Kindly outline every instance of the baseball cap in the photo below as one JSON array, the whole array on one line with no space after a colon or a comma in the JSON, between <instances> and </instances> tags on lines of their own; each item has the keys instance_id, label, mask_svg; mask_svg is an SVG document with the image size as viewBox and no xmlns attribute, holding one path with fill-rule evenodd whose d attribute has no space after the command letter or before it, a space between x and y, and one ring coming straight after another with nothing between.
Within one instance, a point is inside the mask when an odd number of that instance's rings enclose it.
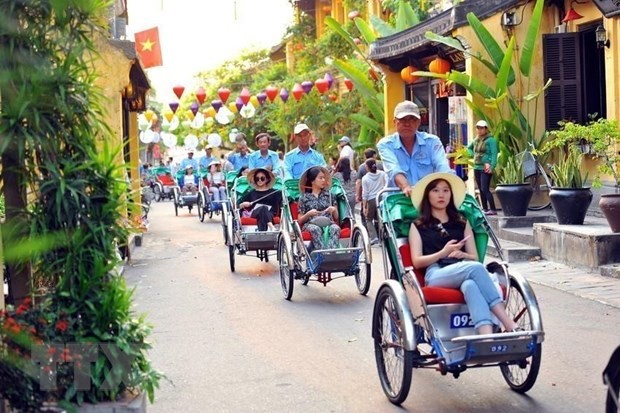
<instances>
[{"instance_id":1,"label":"baseball cap","mask_svg":"<svg viewBox=\"0 0 620 413\"><path fill-rule=\"evenodd\" d=\"M410 101L406 100L397 104L394 110L394 117L397 119L401 119L407 116L413 116L419 119L421 118L418 105Z\"/></svg>"},{"instance_id":2,"label":"baseball cap","mask_svg":"<svg viewBox=\"0 0 620 413\"><path fill-rule=\"evenodd\" d=\"M488 128L488 126L487 122L483 120L479 120L476 124L476 127L483 127Z\"/></svg>"},{"instance_id":3,"label":"baseball cap","mask_svg":"<svg viewBox=\"0 0 620 413\"><path fill-rule=\"evenodd\" d=\"M346 143L350 143L351 142L349 137L345 136L344 136L340 138L339 141L340 142Z\"/></svg>"},{"instance_id":4,"label":"baseball cap","mask_svg":"<svg viewBox=\"0 0 620 413\"><path fill-rule=\"evenodd\" d=\"M298 123L294 128L294 133L295 135L299 134L305 130L311 131L310 130L310 128L304 123Z\"/></svg>"},{"instance_id":5,"label":"baseball cap","mask_svg":"<svg viewBox=\"0 0 620 413\"><path fill-rule=\"evenodd\" d=\"M189 164L185 166L185 170L191 169L194 167L190 164Z\"/></svg>"}]
</instances>

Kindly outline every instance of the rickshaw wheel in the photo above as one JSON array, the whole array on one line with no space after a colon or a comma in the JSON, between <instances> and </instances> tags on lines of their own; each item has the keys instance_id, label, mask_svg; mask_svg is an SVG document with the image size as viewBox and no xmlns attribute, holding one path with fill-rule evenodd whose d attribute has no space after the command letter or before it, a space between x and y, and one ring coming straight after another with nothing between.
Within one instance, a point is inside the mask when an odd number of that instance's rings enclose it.
<instances>
[{"instance_id":1,"label":"rickshaw wheel","mask_svg":"<svg viewBox=\"0 0 620 413\"><path fill-rule=\"evenodd\" d=\"M354 248L358 247L362 249L362 251L359 257L359 264L358 262L359 270L355 274L355 279L358 290L361 295L365 295L369 292L371 277L371 265L367 262L367 258L366 251L363 244L363 238L360 231L356 231L353 236L352 245Z\"/></svg>"},{"instance_id":2,"label":"rickshaw wheel","mask_svg":"<svg viewBox=\"0 0 620 413\"><path fill-rule=\"evenodd\" d=\"M174 204L175 212L175 216L178 216L178 205L175 199Z\"/></svg>"},{"instance_id":3,"label":"rickshaw wheel","mask_svg":"<svg viewBox=\"0 0 620 413\"><path fill-rule=\"evenodd\" d=\"M200 195L197 198L196 206L197 208L198 217L200 221L200 222L204 222L205 214L202 203L202 199Z\"/></svg>"},{"instance_id":4,"label":"rickshaw wheel","mask_svg":"<svg viewBox=\"0 0 620 413\"><path fill-rule=\"evenodd\" d=\"M542 348L541 343L538 342L532 356L526 359L526 367L522 368L518 365L500 365L501 372L505 380L512 390L519 393L524 393L531 389L535 383L537 378L541 362ZM532 322L531 315L528 304L525 299L520 288L515 282L511 280L509 296L509 300L506 304L506 310L509 316L513 318L520 327L527 331L532 329Z\"/></svg>"},{"instance_id":5,"label":"rickshaw wheel","mask_svg":"<svg viewBox=\"0 0 620 413\"><path fill-rule=\"evenodd\" d=\"M372 325L375 351L375 357L379 376L384 393L391 403L399 405L406 399L410 390L412 375L414 352L404 349L404 335L401 328L403 324L397 309L397 301L391 289L387 287L381 287L375 300Z\"/></svg>"},{"instance_id":6,"label":"rickshaw wheel","mask_svg":"<svg viewBox=\"0 0 620 413\"><path fill-rule=\"evenodd\" d=\"M208 204L208 207L209 219L212 219L213 215L213 209L212 205Z\"/></svg>"},{"instance_id":7,"label":"rickshaw wheel","mask_svg":"<svg viewBox=\"0 0 620 413\"><path fill-rule=\"evenodd\" d=\"M231 272L235 272L235 246L233 242L231 240L231 242L228 248L229 248L229 260L230 268Z\"/></svg>"},{"instance_id":8,"label":"rickshaw wheel","mask_svg":"<svg viewBox=\"0 0 620 413\"><path fill-rule=\"evenodd\" d=\"M286 250L286 246L283 240L280 240L278 247L278 256L280 257L279 266L280 278L282 291L286 300L291 300L293 292L294 274L289 270L288 265L288 256Z\"/></svg>"}]
</instances>

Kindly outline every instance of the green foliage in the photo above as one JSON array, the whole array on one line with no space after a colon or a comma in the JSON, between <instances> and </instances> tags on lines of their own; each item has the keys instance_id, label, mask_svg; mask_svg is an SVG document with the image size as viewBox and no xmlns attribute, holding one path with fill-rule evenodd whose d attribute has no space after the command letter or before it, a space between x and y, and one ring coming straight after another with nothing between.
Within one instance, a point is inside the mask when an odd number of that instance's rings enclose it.
<instances>
[{"instance_id":1,"label":"green foliage","mask_svg":"<svg viewBox=\"0 0 620 413\"><path fill-rule=\"evenodd\" d=\"M588 173L583 174L581 170L583 155L576 147L572 147L568 152L568 154L563 154L553 166L550 172L551 177L554 183L555 187L562 188L583 188L588 178Z\"/></svg>"},{"instance_id":2,"label":"green foliage","mask_svg":"<svg viewBox=\"0 0 620 413\"><path fill-rule=\"evenodd\" d=\"M500 143L499 165L505 165L511 158L524 151L540 151L545 142L546 134L536 135L538 116L538 102L543 93L551 84L550 80L544 85L530 92L530 74L539 34L544 4L544 0L537 0L529 24L527 33L522 45L517 45L516 38L512 36L505 50L473 13L468 13L467 18L478 40L482 44L485 55L478 51L467 50L456 39L427 32L426 36L429 40L447 45L460 51L483 64L495 78L494 82L489 84L462 72L452 71L444 75L427 72L417 72L416 75L446 79L459 84L485 104L481 105L470 99L467 103L476 116L487 121L494 135ZM524 96L515 93L517 81L526 92ZM513 67L514 55L517 48L520 52L517 68Z\"/></svg>"},{"instance_id":3,"label":"green foliage","mask_svg":"<svg viewBox=\"0 0 620 413\"><path fill-rule=\"evenodd\" d=\"M0 115L0 159L18 159L17 165L10 170L29 191L29 206L19 213L28 219L20 221L7 218L8 234L3 227L4 246L19 245L20 251L7 250L7 263L14 264L30 260L37 294L46 296L32 308L17 308L14 314L4 315L2 333L6 342L16 347L0 355L1 374L0 395L8 398L12 406L28 411L38 411L41 400L52 399L69 403L95 402L113 400L127 390L143 390L152 400L162 374L153 369L145 354L151 346L146 340L150 329L142 317L135 317L131 311L132 293L115 270L117 263L117 241L128 239L128 230L121 211L127 210L126 170L117 163L122 159L121 148L110 148L106 144L113 135L104 121L101 91L94 87L97 76L93 69L92 60L98 58L94 40L104 29L99 22L105 22L108 2L101 0L40 0L30 1L8 0L0 3L0 32L3 36L0 46L0 85L2 108ZM39 381L26 379L32 349L23 338L42 346L67 343L80 344L97 343L117 349L111 357L99 352L89 372L90 389L77 389L61 367L58 373L67 381L59 380L54 390L39 388ZM9 317L28 336L10 335L5 322ZM7 186L5 179L7 169L2 168L3 191L20 189ZM130 363L114 363L123 353L132 357ZM20 357L25 364L14 363Z\"/></svg>"},{"instance_id":4,"label":"green foliage","mask_svg":"<svg viewBox=\"0 0 620 413\"><path fill-rule=\"evenodd\" d=\"M5 198L3 194L0 194L0 220L4 219L6 211L5 202Z\"/></svg>"},{"instance_id":5,"label":"green foliage","mask_svg":"<svg viewBox=\"0 0 620 413\"><path fill-rule=\"evenodd\" d=\"M521 184L525 182L525 178L522 166L522 160L518 157L513 157L508 159L505 165L501 169L498 174L497 180L499 184Z\"/></svg>"}]
</instances>

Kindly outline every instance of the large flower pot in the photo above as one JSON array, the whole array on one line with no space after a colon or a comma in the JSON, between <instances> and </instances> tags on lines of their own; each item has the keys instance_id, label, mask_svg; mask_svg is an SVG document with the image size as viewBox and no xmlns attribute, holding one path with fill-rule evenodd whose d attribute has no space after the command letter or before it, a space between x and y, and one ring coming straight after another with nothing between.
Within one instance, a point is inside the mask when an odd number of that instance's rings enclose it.
<instances>
[{"instance_id":1,"label":"large flower pot","mask_svg":"<svg viewBox=\"0 0 620 413\"><path fill-rule=\"evenodd\" d=\"M605 194L601 196L599 203L599 207L604 214L611 228L612 232L616 233L620 233L620 194L616 193L617 194Z\"/></svg>"},{"instance_id":2,"label":"large flower pot","mask_svg":"<svg viewBox=\"0 0 620 413\"><path fill-rule=\"evenodd\" d=\"M549 195L552 205L554 213L559 224L564 225L582 225L593 197L592 191L588 188L558 188L554 187L550 190Z\"/></svg>"},{"instance_id":3,"label":"large flower pot","mask_svg":"<svg viewBox=\"0 0 620 413\"><path fill-rule=\"evenodd\" d=\"M531 199L533 192L533 190L530 184L504 184L496 186L495 192L501 204L502 209L504 216L525 216L527 212L527 207Z\"/></svg>"}]
</instances>

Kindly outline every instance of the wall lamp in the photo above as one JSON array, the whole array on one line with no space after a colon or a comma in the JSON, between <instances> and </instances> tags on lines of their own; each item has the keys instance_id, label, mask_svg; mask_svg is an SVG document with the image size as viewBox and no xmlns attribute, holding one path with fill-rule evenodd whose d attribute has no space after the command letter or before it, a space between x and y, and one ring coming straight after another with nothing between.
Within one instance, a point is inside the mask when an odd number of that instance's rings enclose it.
<instances>
[{"instance_id":1,"label":"wall lamp","mask_svg":"<svg viewBox=\"0 0 620 413\"><path fill-rule=\"evenodd\" d=\"M596 28L595 33L596 37L596 41L598 48L602 48L605 47L609 48L610 46L610 41L607 37L607 32L603 26L604 25L600 25Z\"/></svg>"}]
</instances>

